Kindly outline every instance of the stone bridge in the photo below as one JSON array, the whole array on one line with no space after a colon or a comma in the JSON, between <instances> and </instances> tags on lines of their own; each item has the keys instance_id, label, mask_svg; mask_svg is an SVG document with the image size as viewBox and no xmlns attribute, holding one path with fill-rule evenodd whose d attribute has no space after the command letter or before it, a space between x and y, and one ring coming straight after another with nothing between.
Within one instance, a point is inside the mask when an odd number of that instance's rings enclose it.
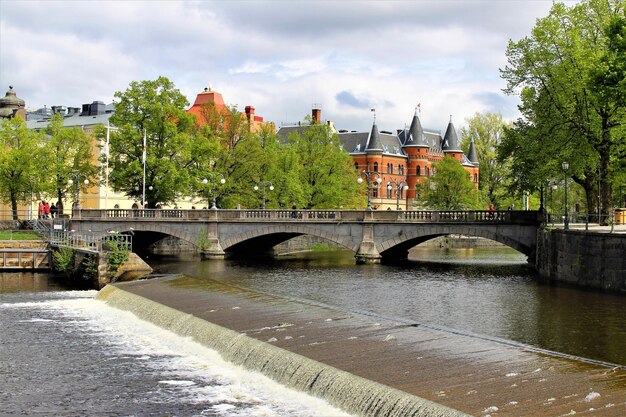
<instances>
[{"instance_id":1,"label":"stone bridge","mask_svg":"<svg viewBox=\"0 0 626 417\"><path fill-rule=\"evenodd\" d=\"M104 210L84 209L73 213L69 228L83 235L90 235L99 238L113 232L134 235L133 245L146 246L168 236L173 236L195 245L204 256L211 258L221 258L232 255L253 256L270 252L273 246L299 235L310 235L320 237L353 251L358 263L378 263L381 259L396 260L407 258L409 249L427 240L444 235L459 234L487 238L504 244L528 256L533 264L537 243L537 232L543 218L540 211L393 211L317 210L195 210L163 209L150 210L136 209L112 209Z\"/></svg>"}]
</instances>

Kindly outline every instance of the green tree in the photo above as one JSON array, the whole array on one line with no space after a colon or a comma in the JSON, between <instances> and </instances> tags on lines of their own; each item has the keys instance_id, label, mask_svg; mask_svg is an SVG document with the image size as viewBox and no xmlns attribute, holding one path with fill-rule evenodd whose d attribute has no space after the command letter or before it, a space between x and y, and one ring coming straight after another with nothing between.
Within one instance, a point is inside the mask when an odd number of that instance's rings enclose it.
<instances>
[{"instance_id":1,"label":"green tree","mask_svg":"<svg viewBox=\"0 0 626 417\"><path fill-rule=\"evenodd\" d=\"M351 157L343 148L337 135L331 131L329 126L320 124L313 124L304 130L302 134L292 133L288 138L288 146L292 146L298 159L301 191L301 198L295 203L300 207L309 209L352 208L362 207L365 200L361 188L356 181L357 175L354 171L354 165Z\"/></svg>"},{"instance_id":2,"label":"green tree","mask_svg":"<svg viewBox=\"0 0 626 417\"><path fill-rule=\"evenodd\" d=\"M624 14L624 3L620 0L585 0L569 8L561 3L555 3L547 17L538 20L530 35L517 42L510 42L507 51L508 64L501 74L507 82L507 94L520 94L523 119L519 120L504 140L516 142L504 146L501 157L519 161L513 163L533 171L524 173L528 183L523 185L538 189L547 179L562 176L561 161L569 161L568 175L585 190L588 210L595 213L596 197L601 192L603 214L607 215L611 205L612 185L608 178L619 160L619 149L623 149L624 130L619 127L623 124L626 102L618 91L623 85L623 76L619 79L623 57L618 39L624 26L619 17ZM521 171L513 170L513 176L520 175ZM537 159L533 162L527 160L529 156ZM525 164L520 161L525 159L531 163Z\"/></svg>"},{"instance_id":3,"label":"green tree","mask_svg":"<svg viewBox=\"0 0 626 417\"><path fill-rule=\"evenodd\" d=\"M42 133L28 129L24 121L20 118L4 119L0 129L0 199L11 205L12 215L13 220L18 220L18 202L28 203L32 201L32 195L42 190L44 178L47 172L47 161L44 157L43 146L44 138Z\"/></svg>"},{"instance_id":4,"label":"green tree","mask_svg":"<svg viewBox=\"0 0 626 417\"><path fill-rule=\"evenodd\" d=\"M501 142L507 123L503 121L501 113L490 113L478 114L466 119L467 126L460 129L462 140L461 146L467 156L469 152L470 142L473 140L480 167L479 189L485 191L489 200L497 207L502 206L501 202L507 193L503 182L509 171L508 163L497 158L497 149Z\"/></svg>"},{"instance_id":5,"label":"green tree","mask_svg":"<svg viewBox=\"0 0 626 417\"><path fill-rule=\"evenodd\" d=\"M88 179L91 184L97 184L98 167L94 163L92 152L92 139L82 130L77 127L65 128L62 116L57 113L52 118L45 132L48 136L44 149L47 156L46 173L47 182L46 189L49 193L56 196L58 202L64 202L67 193L76 193L84 180ZM59 208L59 214L63 214L63 203ZM71 178L75 184L68 184Z\"/></svg>"},{"instance_id":6,"label":"green tree","mask_svg":"<svg viewBox=\"0 0 626 417\"><path fill-rule=\"evenodd\" d=\"M161 203L165 204L173 202L179 197L190 193L190 167L193 160L192 149L194 118L185 111L188 104L186 99L167 77L160 77L153 81L131 82L129 88L123 92L116 92L115 112L109 121L118 129L111 132L110 149L111 184L116 191L120 191L132 198L141 200L143 192L143 157L144 151L146 156L146 207L153 208ZM146 147L142 146L145 138Z\"/></svg>"},{"instance_id":7,"label":"green tree","mask_svg":"<svg viewBox=\"0 0 626 417\"><path fill-rule=\"evenodd\" d=\"M433 163L434 174L418 185L420 193L429 208L440 210L456 210L479 209L484 208L480 192L476 189L467 172L459 162L453 158L446 156L441 160Z\"/></svg>"}]
</instances>

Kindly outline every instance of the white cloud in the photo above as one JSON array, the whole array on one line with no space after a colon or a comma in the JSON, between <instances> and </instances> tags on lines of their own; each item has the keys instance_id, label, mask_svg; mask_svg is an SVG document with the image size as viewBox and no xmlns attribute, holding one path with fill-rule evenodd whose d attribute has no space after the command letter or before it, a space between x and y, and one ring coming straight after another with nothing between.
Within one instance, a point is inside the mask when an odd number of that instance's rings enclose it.
<instances>
[{"instance_id":1,"label":"white cloud","mask_svg":"<svg viewBox=\"0 0 626 417\"><path fill-rule=\"evenodd\" d=\"M334 120L339 128L368 130L371 124L370 106L376 107L378 124L385 130L394 130L409 122L416 104L421 101L423 125L444 130L451 113L457 126L477 111L500 111L507 117L514 117L514 99L502 95L498 69L506 64L505 49L509 38L517 39L529 32L537 18L545 15L551 6L550 0L456 1L168 1L34 1L0 0L0 89L13 85L19 97L35 108L45 105L79 106L94 100L111 101L115 91L124 90L132 80L154 79L161 74L170 78L192 103L199 91L210 82L229 104L254 105L258 114L277 123L298 120L310 112L311 103L322 103L324 117Z\"/></svg>"}]
</instances>

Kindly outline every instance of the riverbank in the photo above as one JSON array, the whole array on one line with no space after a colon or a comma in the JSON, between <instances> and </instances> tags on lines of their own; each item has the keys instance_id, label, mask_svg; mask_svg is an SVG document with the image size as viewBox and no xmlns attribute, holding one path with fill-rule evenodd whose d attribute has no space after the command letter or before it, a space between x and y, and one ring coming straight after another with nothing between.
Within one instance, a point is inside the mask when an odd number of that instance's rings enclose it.
<instances>
[{"instance_id":1,"label":"riverbank","mask_svg":"<svg viewBox=\"0 0 626 417\"><path fill-rule=\"evenodd\" d=\"M160 279L114 284L117 288L246 336L348 373L473 415L526 416L564 415L584 412L588 415L619 416L626 414L626 370L543 351L507 341L471 335L416 323L387 320L381 317L342 311L308 302L300 302L220 284L212 281L182 277L175 279ZM152 305L155 323L173 331L172 325L184 328L184 323L174 323L158 313L159 305ZM130 310L141 316L147 311L135 303L114 303L116 307ZM222 355L231 356L237 353L222 351ZM107 297L104 289L102 299Z\"/></svg>"}]
</instances>

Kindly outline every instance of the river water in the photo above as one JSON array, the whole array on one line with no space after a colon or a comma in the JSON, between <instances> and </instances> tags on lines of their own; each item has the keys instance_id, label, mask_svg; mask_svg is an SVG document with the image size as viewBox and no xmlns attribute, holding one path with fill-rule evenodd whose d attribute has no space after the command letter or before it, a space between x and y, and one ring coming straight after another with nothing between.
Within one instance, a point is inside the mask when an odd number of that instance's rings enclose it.
<instances>
[{"instance_id":1,"label":"river water","mask_svg":"<svg viewBox=\"0 0 626 417\"><path fill-rule=\"evenodd\" d=\"M94 300L95 291L66 291L44 274L0 274L0 408L8 415L92 415L321 416L345 415L321 401L280 386L265 378L225 363L212 351ZM161 273L181 273L296 299L310 300L342 309L449 328L463 332L512 340L541 348L626 366L626 297L539 284L527 266L523 256L511 250L458 250L420 249L411 252L412 262L395 265L355 265L353 254L344 252L308 253L265 261L252 260L202 261L193 256L151 256L146 260Z\"/></svg>"}]
</instances>

